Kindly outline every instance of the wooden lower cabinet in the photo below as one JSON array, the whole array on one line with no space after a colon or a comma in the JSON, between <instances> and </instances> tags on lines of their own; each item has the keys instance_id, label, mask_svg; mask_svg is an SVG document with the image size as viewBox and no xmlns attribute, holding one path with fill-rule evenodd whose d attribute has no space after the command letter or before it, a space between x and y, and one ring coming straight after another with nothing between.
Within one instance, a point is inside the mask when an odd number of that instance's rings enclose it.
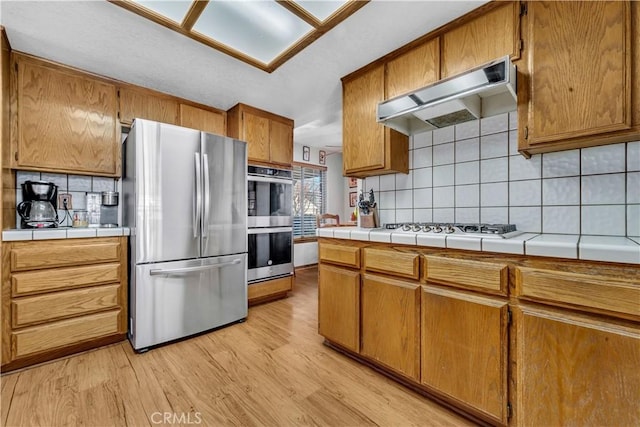
<instances>
[{"instance_id":1,"label":"wooden lower cabinet","mask_svg":"<svg viewBox=\"0 0 640 427\"><path fill-rule=\"evenodd\" d=\"M319 268L318 296L319 300L318 311L319 333L327 339L348 349L358 353L360 349L360 272L321 264Z\"/></svg>"},{"instance_id":2,"label":"wooden lower cabinet","mask_svg":"<svg viewBox=\"0 0 640 427\"><path fill-rule=\"evenodd\" d=\"M640 329L611 322L585 315L571 314L570 312L537 307L521 306L515 310L517 370L516 374L517 392L516 406L518 426L587 426L640 426Z\"/></svg>"},{"instance_id":3,"label":"wooden lower cabinet","mask_svg":"<svg viewBox=\"0 0 640 427\"><path fill-rule=\"evenodd\" d=\"M485 414L497 422L507 423L507 362L508 338L507 332L508 300L430 286L423 286L421 299L422 319L421 323L422 351L421 380L423 384L449 397L457 400Z\"/></svg>"},{"instance_id":4,"label":"wooden lower cabinet","mask_svg":"<svg viewBox=\"0 0 640 427\"><path fill-rule=\"evenodd\" d=\"M6 242L2 246L2 372L12 370L124 339L127 329L127 237L122 237Z\"/></svg>"},{"instance_id":5,"label":"wooden lower cabinet","mask_svg":"<svg viewBox=\"0 0 640 427\"><path fill-rule=\"evenodd\" d=\"M248 301L249 305L257 304L285 297L289 291L293 290L293 276L290 276L254 283L248 285Z\"/></svg>"},{"instance_id":6,"label":"wooden lower cabinet","mask_svg":"<svg viewBox=\"0 0 640 427\"><path fill-rule=\"evenodd\" d=\"M420 381L420 285L406 281L396 280L376 275L365 274L362 279L361 300L362 333L361 344L361 354L377 361L399 373L416 381Z\"/></svg>"}]
</instances>

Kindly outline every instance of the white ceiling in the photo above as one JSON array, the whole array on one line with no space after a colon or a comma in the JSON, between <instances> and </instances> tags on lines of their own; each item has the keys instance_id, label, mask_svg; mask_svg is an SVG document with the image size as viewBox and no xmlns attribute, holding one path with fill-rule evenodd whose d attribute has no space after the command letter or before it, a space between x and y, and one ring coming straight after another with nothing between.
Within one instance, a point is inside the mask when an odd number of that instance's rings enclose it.
<instances>
[{"instance_id":1,"label":"white ceiling","mask_svg":"<svg viewBox=\"0 0 640 427\"><path fill-rule=\"evenodd\" d=\"M301 144L327 148L331 152L341 145L341 77L357 69L479 6L488 1L390 1L374 0L302 51L271 74L266 73L105 1L22 1L0 0L0 23L5 27L12 49L24 52L113 78L158 90L225 110L241 102L291 118L295 121L294 141Z\"/></svg>"}]
</instances>

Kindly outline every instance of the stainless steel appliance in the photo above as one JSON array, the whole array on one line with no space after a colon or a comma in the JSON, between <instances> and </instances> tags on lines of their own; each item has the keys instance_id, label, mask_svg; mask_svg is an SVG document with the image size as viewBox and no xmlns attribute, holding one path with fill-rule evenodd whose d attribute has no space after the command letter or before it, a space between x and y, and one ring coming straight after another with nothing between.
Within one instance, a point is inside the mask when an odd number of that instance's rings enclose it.
<instances>
[{"instance_id":1,"label":"stainless steel appliance","mask_svg":"<svg viewBox=\"0 0 640 427\"><path fill-rule=\"evenodd\" d=\"M516 230L516 226L512 224L495 224L473 223L442 223L428 222L426 223L395 223L385 224L384 228L401 232L441 235L449 235L469 237L505 239L516 236L524 232Z\"/></svg>"},{"instance_id":2,"label":"stainless steel appliance","mask_svg":"<svg viewBox=\"0 0 640 427\"><path fill-rule=\"evenodd\" d=\"M106 191L101 193L100 218L100 227L118 227L118 215L119 193L111 191Z\"/></svg>"},{"instance_id":3,"label":"stainless steel appliance","mask_svg":"<svg viewBox=\"0 0 640 427\"><path fill-rule=\"evenodd\" d=\"M58 188L54 183L43 181L25 181L22 186L23 201L17 205L17 211L21 218L21 228L53 228L58 226L57 203Z\"/></svg>"},{"instance_id":4,"label":"stainless steel appliance","mask_svg":"<svg viewBox=\"0 0 640 427\"><path fill-rule=\"evenodd\" d=\"M255 166L249 166L247 179L248 185L248 276L249 286L253 283L293 274L293 238L292 215L292 195L293 189L292 172L288 170Z\"/></svg>"},{"instance_id":5,"label":"stainless steel appliance","mask_svg":"<svg viewBox=\"0 0 640 427\"><path fill-rule=\"evenodd\" d=\"M131 228L129 259L129 300L130 323L129 338L136 351L243 320L247 317L247 156L246 142L171 125L136 119L125 142L125 159L123 182L124 225Z\"/></svg>"},{"instance_id":6,"label":"stainless steel appliance","mask_svg":"<svg viewBox=\"0 0 640 427\"><path fill-rule=\"evenodd\" d=\"M509 57L505 56L457 75L450 77L414 91L380 103L377 108L377 121L402 133L409 135L427 130L449 126L484 117L488 117L502 113L516 110L517 103L516 86L516 69Z\"/></svg>"},{"instance_id":7,"label":"stainless steel appliance","mask_svg":"<svg viewBox=\"0 0 640 427\"><path fill-rule=\"evenodd\" d=\"M248 227L261 227L292 226L292 174L290 170L253 166L248 166Z\"/></svg>"}]
</instances>

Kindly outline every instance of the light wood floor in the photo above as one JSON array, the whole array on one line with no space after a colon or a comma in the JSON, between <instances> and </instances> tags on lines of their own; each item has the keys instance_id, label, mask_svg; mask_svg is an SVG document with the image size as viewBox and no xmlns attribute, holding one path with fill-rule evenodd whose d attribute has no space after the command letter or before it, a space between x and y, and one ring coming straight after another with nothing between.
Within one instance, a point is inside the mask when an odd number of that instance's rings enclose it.
<instances>
[{"instance_id":1,"label":"light wood floor","mask_svg":"<svg viewBox=\"0 0 640 427\"><path fill-rule=\"evenodd\" d=\"M323 339L317 333L317 269L298 271L294 295L289 298L251 308L247 322L184 341L155 349L140 355L134 353L127 341L4 376L1 380L1 422L3 426L53 426L74 425L97 426L125 425L138 426L162 424L164 413L169 413L170 421L211 426L288 426L311 425L342 426L378 425L385 426L428 426L471 425L468 421L323 345Z\"/></svg>"}]
</instances>

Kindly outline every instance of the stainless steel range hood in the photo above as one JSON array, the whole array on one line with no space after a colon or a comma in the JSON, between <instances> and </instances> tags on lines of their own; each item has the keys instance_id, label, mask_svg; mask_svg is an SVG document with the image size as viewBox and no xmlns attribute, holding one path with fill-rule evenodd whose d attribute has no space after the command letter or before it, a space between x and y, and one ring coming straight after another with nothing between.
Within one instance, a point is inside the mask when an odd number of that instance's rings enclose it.
<instances>
[{"instance_id":1,"label":"stainless steel range hood","mask_svg":"<svg viewBox=\"0 0 640 427\"><path fill-rule=\"evenodd\" d=\"M439 128L515 110L517 105L516 86L516 69L507 56L435 83L415 91L380 103L377 108L377 121L402 133L409 135L423 131Z\"/></svg>"}]
</instances>

